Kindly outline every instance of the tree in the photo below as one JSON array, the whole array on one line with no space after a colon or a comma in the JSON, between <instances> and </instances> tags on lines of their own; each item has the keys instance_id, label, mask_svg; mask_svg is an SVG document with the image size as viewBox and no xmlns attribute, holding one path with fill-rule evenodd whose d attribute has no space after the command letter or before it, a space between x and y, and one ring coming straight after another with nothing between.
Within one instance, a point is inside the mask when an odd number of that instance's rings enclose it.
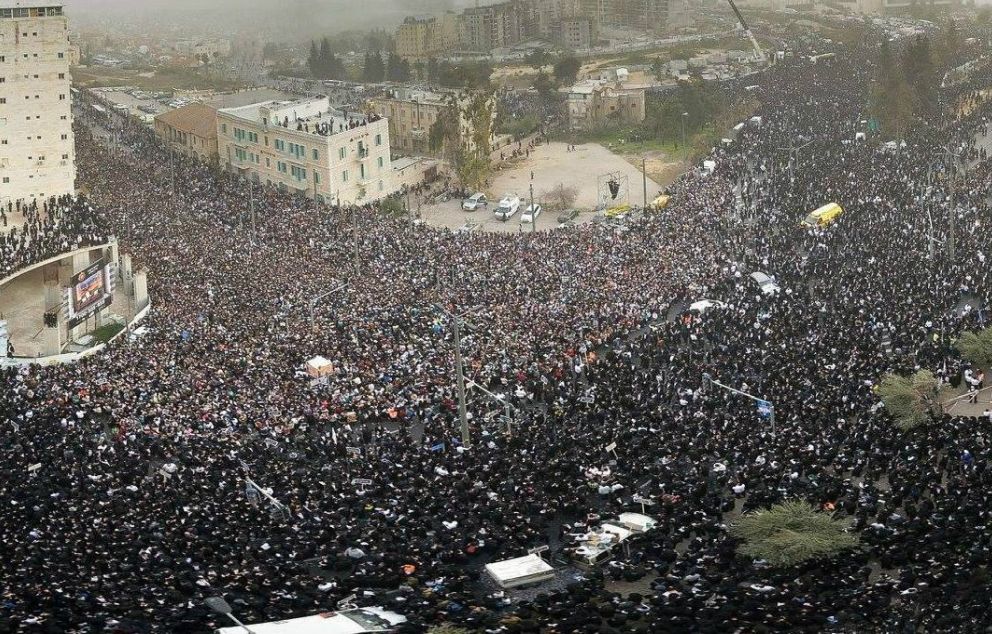
<instances>
[{"instance_id":1,"label":"tree","mask_svg":"<svg viewBox=\"0 0 992 634\"><path fill-rule=\"evenodd\" d=\"M987 328L977 332L965 332L961 336L954 344L955 348L960 352L962 357L971 363L979 367L988 369L992 368L992 328Z\"/></svg>"},{"instance_id":2,"label":"tree","mask_svg":"<svg viewBox=\"0 0 992 634\"><path fill-rule=\"evenodd\" d=\"M880 123L884 134L890 139L901 140L912 123L915 115L916 105L912 89L906 78L906 66L897 64L887 41L883 40L880 46L876 66L876 74L870 89L869 111Z\"/></svg>"},{"instance_id":3,"label":"tree","mask_svg":"<svg viewBox=\"0 0 992 634\"><path fill-rule=\"evenodd\" d=\"M886 375L879 386L878 391L885 407L893 417L897 426L905 432L925 423L941 412L938 400L938 381L929 370L921 370L909 377L893 374Z\"/></svg>"},{"instance_id":4,"label":"tree","mask_svg":"<svg viewBox=\"0 0 992 634\"><path fill-rule=\"evenodd\" d=\"M577 187L560 184L559 186L543 193L541 199L549 210L560 211L573 207L578 195Z\"/></svg>"},{"instance_id":5,"label":"tree","mask_svg":"<svg viewBox=\"0 0 992 634\"><path fill-rule=\"evenodd\" d=\"M524 58L524 62L526 63L535 69L540 70L551 62L551 56L547 51L540 49L536 49L528 53Z\"/></svg>"},{"instance_id":6,"label":"tree","mask_svg":"<svg viewBox=\"0 0 992 634\"><path fill-rule=\"evenodd\" d=\"M579 59L571 55L560 58L554 65L554 76L562 83L568 85L574 84L577 78L581 65Z\"/></svg>"},{"instance_id":7,"label":"tree","mask_svg":"<svg viewBox=\"0 0 992 634\"><path fill-rule=\"evenodd\" d=\"M940 78L934 61L929 37L925 35L918 35L906 47L902 56L902 63L905 80L911 85L913 100L917 112L924 115L931 115L936 114L938 106L938 93Z\"/></svg>"},{"instance_id":8,"label":"tree","mask_svg":"<svg viewBox=\"0 0 992 634\"><path fill-rule=\"evenodd\" d=\"M385 78L386 72L385 64L379 51L366 51L363 69L363 80L367 82L374 83L382 82Z\"/></svg>"},{"instance_id":9,"label":"tree","mask_svg":"<svg viewBox=\"0 0 992 634\"><path fill-rule=\"evenodd\" d=\"M764 509L745 514L738 522L730 527L730 535L744 542L739 548L740 553L756 559L761 559L776 567L792 566L810 560L831 556L858 546L858 536L846 532L850 522L835 519L804 501L788 500L769 509Z\"/></svg>"},{"instance_id":10,"label":"tree","mask_svg":"<svg viewBox=\"0 0 992 634\"><path fill-rule=\"evenodd\" d=\"M390 81L401 82L409 81L411 74L410 65L408 61L401 58L394 52L390 52L387 59L385 70L386 79Z\"/></svg>"}]
</instances>

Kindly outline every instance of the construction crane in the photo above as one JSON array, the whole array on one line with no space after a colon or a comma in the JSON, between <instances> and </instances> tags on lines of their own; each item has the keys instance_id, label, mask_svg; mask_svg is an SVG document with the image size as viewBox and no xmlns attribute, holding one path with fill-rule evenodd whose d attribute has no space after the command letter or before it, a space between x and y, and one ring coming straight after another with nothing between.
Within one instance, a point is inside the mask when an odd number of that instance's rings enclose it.
<instances>
[{"instance_id":1,"label":"construction crane","mask_svg":"<svg viewBox=\"0 0 992 634\"><path fill-rule=\"evenodd\" d=\"M733 0L728 0L728 1L736 16L745 36L749 39L753 47L756 61L760 63L767 61L767 59L757 40L748 26L742 14L737 7Z\"/></svg>"}]
</instances>

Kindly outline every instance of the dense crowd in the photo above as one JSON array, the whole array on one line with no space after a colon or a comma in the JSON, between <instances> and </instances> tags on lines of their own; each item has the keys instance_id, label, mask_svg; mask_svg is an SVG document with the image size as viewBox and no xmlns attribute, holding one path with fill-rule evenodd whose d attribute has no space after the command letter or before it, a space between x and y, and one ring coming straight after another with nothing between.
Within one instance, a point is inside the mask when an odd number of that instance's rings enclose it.
<instances>
[{"instance_id":1,"label":"dense crowd","mask_svg":"<svg viewBox=\"0 0 992 634\"><path fill-rule=\"evenodd\" d=\"M63 196L41 201L40 206L37 200L25 204L10 202L0 209L0 279L5 277L29 265L78 248L106 243L108 237L97 221L97 213L83 197Z\"/></svg>"},{"instance_id":2,"label":"dense crowd","mask_svg":"<svg viewBox=\"0 0 992 634\"><path fill-rule=\"evenodd\" d=\"M982 324L985 312L956 310L964 297L988 307L989 191L992 174L978 147L991 109L979 98L965 118L907 136L905 147L887 151L872 134L861 138L871 70L860 47L813 66L796 56L758 78L761 118L712 155L715 172L692 171L673 184L668 208L621 224L592 224L533 234L457 234L378 215L372 206L337 209L269 189L254 193L258 232L251 230L248 184L192 162L177 162L174 190L163 150L147 132L129 128L122 146L109 153L84 127L77 132L79 170L107 229L148 269L153 306L147 331L74 365L3 371L0 406L0 557L0 632L200 632L222 624L201 602L222 594L247 623L321 612L347 595L406 614L411 632L446 620L488 632L981 631L989 621L990 420L950 416L908 433L895 427L872 389L886 372L928 368L949 379L962 367L950 343L960 331ZM480 582L481 564L548 544L558 551L592 519L631 509L634 491L657 500L658 528L616 564L517 602ZM736 515L796 497L850 519L862 545L843 555L782 570L737 554L726 527ZM504 435L500 405L472 392L472 448L459 446L450 316L464 313L463 351L468 378L513 403L512 434ZM704 386L702 374L775 400L775 434L750 402ZM806 213L830 200L843 204L846 212L826 230L799 227ZM333 360L327 383L313 384L300 368L314 354ZM287 512L272 511L245 490L245 475L269 488ZM967 167L950 205L950 148ZM781 292L766 296L748 275L758 270L774 276ZM641 592L612 592L609 578L646 581ZM702 297L725 303L699 315L683 308ZM955 258L946 250L950 213L956 214Z\"/></svg>"}]
</instances>

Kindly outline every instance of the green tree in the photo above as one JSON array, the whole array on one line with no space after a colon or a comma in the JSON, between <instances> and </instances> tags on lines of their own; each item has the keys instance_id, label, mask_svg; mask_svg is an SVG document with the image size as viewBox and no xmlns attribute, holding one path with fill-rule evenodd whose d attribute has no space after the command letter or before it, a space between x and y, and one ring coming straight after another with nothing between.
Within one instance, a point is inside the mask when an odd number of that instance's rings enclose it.
<instances>
[{"instance_id":1,"label":"green tree","mask_svg":"<svg viewBox=\"0 0 992 634\"><path fill-rule=\"evenodd\" d=\"M918 35L908 44L903 52L902 61L904 78L911 86L916 112L922 115L931 115L936 114L938 107L938 92L940 80L940 75L934 62L930 39L925 35Z\"/></svg>"},{"instance_id":2,"label":"green tree","mask_svg":"<svg viewBox=\"0 0 992 634\"><path fill-rule=\"evenodd\" d=\"M554 63L554 76L562 83L568 85L574 84L576 80L581 67L581 63L579 59L571 55L566 55Z\"/></svg>"},{"instance_id":3,"label":"green tree","mask_svg":"<svg viewBox=\"0 0 992 634\"><path fill-rule=\"evenodd\" d=\"M992 369L992 328L987 328L977 332L965 332L955 341L954 345L964 359L979 367L987 369Z\"/></svg>"},{"instance_id":4,"label":"green tree","mask_svg":"<svg viewBox=\"0 0 992 634\"><path fill-rule=\"evenodd\" d=\"M384 81L386 71L385 64L379 51L366 51L363 69L363 80L367 82L376 83Z\"/></svg>"},{"instance_id":5,"label":"green tree","mask_svg":"<svg viewBox=\"0 0 992 634\"><path fill-rule=\"evenodd\" d=\"M747 513L735 524L730 527L730 534L744 543L737 549L741 554L757 559L761 559L776 567L792 566L807 561L831 556L858 546L858 536L846 532L850 522L835 519L804 501L788 500L770 508Z\"/></svg>"},{"instance_id":6,"label":"green tree","mask_svg":"<svg viewBox=\"0 0 992 634\"><path fill-rule=\"evenodd\" d=\"M902 430L907 431L924 424L940 413L940 405L938 399L938 381L929 370L920 370L909 377L893 374L886 375L879 386L878 392L886 409L892 416L897 426Z\"/></svg>"},{"instance_id":7,"label":"green tree","mask_svg":"<svg viewBox=\"0 0 992 634\"><path fill-rule=\"evenodd\" d=\"M913 90L906 78L905 65L896 64L895 58L887 41L883 41L880 46L876 64L876 73L870 88L869 111L880 123L884 135L890 139L901 140L914 120L916 108L916 100L913 95Z\"/></svg>"}]
</instances>

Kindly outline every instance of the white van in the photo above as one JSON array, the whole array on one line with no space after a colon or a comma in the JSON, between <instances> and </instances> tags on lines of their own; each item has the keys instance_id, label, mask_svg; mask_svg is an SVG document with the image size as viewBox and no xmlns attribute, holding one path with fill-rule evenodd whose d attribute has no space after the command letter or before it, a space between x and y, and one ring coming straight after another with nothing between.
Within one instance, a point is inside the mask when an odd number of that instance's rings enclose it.
<instances>
[{"instance_id":1,"label":"white van","mask_svg":"<svg viewBox=\"0 0 992 634\"><path fill-rule=\"evenodd\" d=\"M501 199L498 207L493 211L496 218L502 221L506 221L518 212L521 204L520 198L515 195L508 194Z\"/></svg>"}]
</instances>

